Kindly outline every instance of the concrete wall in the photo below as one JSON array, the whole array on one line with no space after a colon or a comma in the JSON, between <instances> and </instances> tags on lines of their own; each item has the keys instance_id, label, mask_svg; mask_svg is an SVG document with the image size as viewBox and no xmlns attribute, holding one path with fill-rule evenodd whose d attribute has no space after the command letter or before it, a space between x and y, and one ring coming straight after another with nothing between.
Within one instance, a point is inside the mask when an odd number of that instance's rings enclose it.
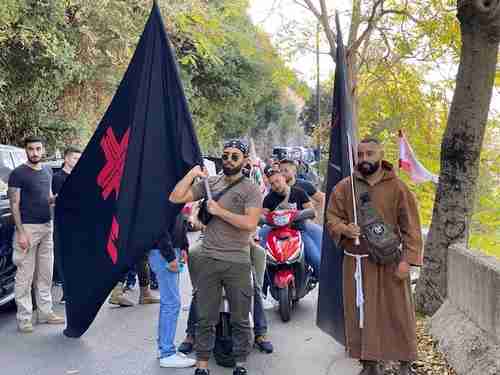
<instances>
[{"instance_id":1,"label":"concrete wall","mask_svg":"<svg viewBox=\"0 0 500 375\"><path fill-rule=\"evenodd\" d=\"M495 258L455 246L450 249L448 257L448 298L441 308L431 319L431 332L438 341L440 347L445 353L450 363L460 375L500 375L500 262Z\"/></svg>"}]
</instances>

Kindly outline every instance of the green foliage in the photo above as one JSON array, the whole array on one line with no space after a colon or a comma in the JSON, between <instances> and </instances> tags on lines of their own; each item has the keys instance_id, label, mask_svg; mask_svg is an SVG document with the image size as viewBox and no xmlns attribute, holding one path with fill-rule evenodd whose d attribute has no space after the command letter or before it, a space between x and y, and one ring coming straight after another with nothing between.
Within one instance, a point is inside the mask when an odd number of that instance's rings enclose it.
<instances>
[{"instance_id":1,"label":"green foliage","mask_svg":"<svg viewBox=\"0 0 500 375\"><path fill-rule=\"evenodd\" d=\"M299 117L299 119L307 134L311 134L318 125L317 106L317 91L315 90L306 102L302 112ZM323 83L320 87L320 123L328 123L331 119L333 107L333 80L330 80Z\"/></svg>"},{"instance_id":2,"label":"green foliage","mask_svg":"<svg viewBox=\"0 0 500 375\"><path fill-rule=\"evenodd\" d=\"M58 137L53 137L54 133L65 134L72 132L71 127L61 132L57 131L61 124L50 120L50 114L56 111L56 100L62 92L65 84L73 78L81 68L80 64L74 62L76 50L67 38L68 26L65 21L65 10L63 1L8 1L2 4L0 34L0 127L2 131L0 135L0 142L18 141L28 133L43 134L51 141L55 141Z\"/></svg>"},{"instance_id":3,"label":"green foliage","mask_svg":"<svg viewBox=\"0 0 500 375\"><path fill-rule=\"evenodd\" d=\"M489 121L481 156L479 176L478 180L474 213L472 218L470 242L470 247L474 249L479 249L489 254L500 258L500 123L498 119Z\"/></svg>"},{"instance_id":4,"label":"green foliage","mask_svg":"<svg viewBox=\"0 0 500 375\"><path fill-rule=\"evenodd\" d=\"M68 143L85 144L109 103L129 62L150 10L151 1L139 0L115 1L103 0L2 0L0 7L0 143L19 143L26 134L40 134L46 137L52 149ZM166 20L166 26L178 58L182 78L201 145L206 153L216 149L222 137L241 136L279 121L287 104L282 98L287 86L304 95L308 94L306 88L285 65L271 44L268 37L252 24L246 12L248 5L247 0L221 0L208 2L201 0L158 1Z\"/></svg>"}]
</instances>

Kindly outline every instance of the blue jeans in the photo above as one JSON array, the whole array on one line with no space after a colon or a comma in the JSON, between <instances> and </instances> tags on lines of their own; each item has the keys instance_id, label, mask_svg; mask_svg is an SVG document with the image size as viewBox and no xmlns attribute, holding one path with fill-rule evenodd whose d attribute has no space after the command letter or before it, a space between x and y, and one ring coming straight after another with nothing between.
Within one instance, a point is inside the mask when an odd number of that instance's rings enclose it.
<instances>
[{"instance_id":1,"label":"blue jeans","mask_svg":"<svg viewBox=\"0 0 500 375\"><path fill-rule=\"evenodd\" d=\"M302 232L305 248L306 262L313 267L314 271L314 276L319 279L320 272L322 240L323 234L323 230L321 226L310 221L306 221L304 224L304 230Z\"/></svg>"},{"instance_id":2,"label":"blue jeans","mask_svg":"<svg viewBox=\"0 0 500 375\"><path fill-rule=\"evenodd\" d=\"M323 232L322 227L310 221L307 221L301 225L305 228L301 232L304 245L306 263L310 265L314 270L313 275L317 278L319 278L320 265L321 261L321 248ZM264 226L259 231L260 245L266 249L267 236L272 228L268 226Z\"/></svg>"},{"instance_id":3,"label":"blue jeans","mask_svg":"<svg viewBox=\"0 0 500 375\"><path fill-rule=\"evenodd\" d=\"M159 249L152 249L149 255L149 261L150 265L157 277L160 293L160 305L158 329L158 346L161 358L167 357L176 353L176 347L174 343L178 318L180 311L179 274L168 270L168 263L161 255Z\"/></svg>"}]
</instances>

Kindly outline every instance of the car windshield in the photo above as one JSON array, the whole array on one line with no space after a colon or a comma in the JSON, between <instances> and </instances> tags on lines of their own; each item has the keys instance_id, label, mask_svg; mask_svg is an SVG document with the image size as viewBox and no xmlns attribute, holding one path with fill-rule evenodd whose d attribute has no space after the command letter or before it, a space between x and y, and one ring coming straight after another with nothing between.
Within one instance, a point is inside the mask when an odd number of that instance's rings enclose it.
<instances>
[{"instance_id":1,"label":"car windshield","mask_svg":"<svg viewBox=\"0 0 500 375\"><path fill-rule=\"evenodd\" d=\"M10 152L9 152L5 150L0 150L0 180L7 184L8 176L14 167L12 160L10 156Z\"/></svg>"},{"instance_id":2,"label":"car windshield","mask_svg":"<svg viewBox=\"0 0 500 375\"><path fill-rule=\"evenodd\" d=\"M27 157L25 152L20 150L18 151L16 151L12 152L12 157L14 160L14 167L16 167L26 162L27 162Z\"/></svg>"}]
</instances>

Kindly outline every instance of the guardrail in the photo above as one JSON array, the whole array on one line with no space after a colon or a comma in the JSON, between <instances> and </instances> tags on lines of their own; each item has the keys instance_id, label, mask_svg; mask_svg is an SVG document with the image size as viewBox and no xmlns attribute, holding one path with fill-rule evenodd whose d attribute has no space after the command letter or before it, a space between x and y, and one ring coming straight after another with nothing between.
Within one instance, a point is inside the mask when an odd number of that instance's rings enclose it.
<instances>
[{"instance_id":1,"label":"guardrail","mask_svg":"<svg viewBox=\"0 0 500 375\"><path fill-rule=\"evenodd\" d=\"M440 348L446 355L448 360L459 375L500 375L500 261L493 257L465 249L459 246L452 246L448 252L448 298L431 320L431 332L438 341Z\"/></svg>"}]
</instances>

